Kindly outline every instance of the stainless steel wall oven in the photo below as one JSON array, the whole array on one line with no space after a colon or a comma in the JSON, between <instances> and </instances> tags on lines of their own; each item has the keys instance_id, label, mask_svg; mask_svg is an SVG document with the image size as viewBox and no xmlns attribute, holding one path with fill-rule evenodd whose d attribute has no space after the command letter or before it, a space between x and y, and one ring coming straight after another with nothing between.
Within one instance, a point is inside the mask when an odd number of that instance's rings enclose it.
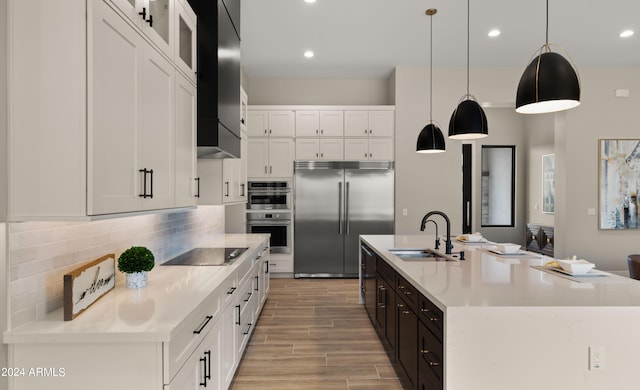
<instances>
[{"instance_id":1,"label":"stainless steel wall oven","mask_svg":"<svg viewBox=\"0 0 640 390\"><path fill-rule=\"evenodd\" d=\"M271 182L259 181L252 181L248 183L248 199L247 208L250 210L291 210L291 184L287 181L275 181Z\"/></svg>"},{"instance_id":2,"label":"stainless steel wall oven","mask_svg":"<svg viewBox=\"0 0 640 390\"><path fill-rule=\"evenodd\" d=\"M292 228L291 211L287 211L269 212L247 212L247 233L264 234L270 234L270 253L292 253Z\"/></svg>"}]
</instances>

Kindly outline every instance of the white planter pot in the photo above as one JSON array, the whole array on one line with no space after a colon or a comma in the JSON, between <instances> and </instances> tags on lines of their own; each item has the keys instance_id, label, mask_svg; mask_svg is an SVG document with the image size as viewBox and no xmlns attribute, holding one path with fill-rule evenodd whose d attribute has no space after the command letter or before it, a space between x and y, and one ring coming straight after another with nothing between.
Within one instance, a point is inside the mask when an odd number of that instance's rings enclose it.
<instances>
[{"instance_id":1,"label":"white planter pot","mask_svg":"<svg viewBox=\"0 0 640 390\"><path fill-rule=\"evenodd\" d=\"M127 288L143 288L147 286L147 274L148 273L145 271L134 273L126 273L126 284Z\"/></svg>"}]
</instances>

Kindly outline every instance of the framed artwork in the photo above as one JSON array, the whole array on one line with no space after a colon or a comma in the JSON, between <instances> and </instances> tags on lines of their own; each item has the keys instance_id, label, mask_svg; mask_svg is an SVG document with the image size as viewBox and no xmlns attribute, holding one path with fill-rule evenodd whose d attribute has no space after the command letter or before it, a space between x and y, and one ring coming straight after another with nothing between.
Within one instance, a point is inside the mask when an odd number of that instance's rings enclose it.
<instances>
[{"instance_id":1,"label":"framed artwork","mask_svg":"<svg viewBox=\"0 0 640 390\"><path fill-rule=\"evenodd\" d=\"M542 197L543 213L553 214L555 207L555 194L554 190L555 170L555 154L542 155Z\"/></svg>"},{"instance_id":2,"label":"framed artwork","mask_svg":"<svg viewBox=\"0 0 640 390\"><path fill-rule=\"evenodd\" d=\"M638 218L638 192L640 185L640 139L600 139L599 144L599 229L640 229Z\"/></svg>"}]
</instances>

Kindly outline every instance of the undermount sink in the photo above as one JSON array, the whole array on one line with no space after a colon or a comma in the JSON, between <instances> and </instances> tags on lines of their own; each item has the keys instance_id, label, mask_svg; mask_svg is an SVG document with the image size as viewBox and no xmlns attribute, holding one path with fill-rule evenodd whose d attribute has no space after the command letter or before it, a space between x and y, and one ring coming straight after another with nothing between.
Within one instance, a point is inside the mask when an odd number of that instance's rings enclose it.
<instances>
[{"instance_id":1,"label":"undermount sink","mask_svg":"<svg viewBox=\"0 0 640 390\"><path fill-rule=\"evenodd\" d=\"M451 261L451 259L433 250L429 249L411 249L397 248L393 248L388 251L404 260L412 260L435 261Z\"/></svg>"}]
</instances>

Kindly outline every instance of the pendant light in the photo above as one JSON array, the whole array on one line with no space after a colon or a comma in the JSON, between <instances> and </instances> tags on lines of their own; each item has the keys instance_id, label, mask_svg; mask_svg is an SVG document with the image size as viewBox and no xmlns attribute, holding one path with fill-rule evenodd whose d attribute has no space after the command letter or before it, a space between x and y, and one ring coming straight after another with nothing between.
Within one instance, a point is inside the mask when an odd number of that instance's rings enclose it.
<instances>
[{"instance_id":1,"label":"pendant light","mask_svg":"<svg viewBox=\"0 0 640 390\"><path fill-rule=\"evenodd\" d=\"M464 140L488 137L487 118L482 108L477 102L474 96L469 93L470 75L469 77L470 67L469 60L470 32L470 9L469 0L467 0L467 94L462 97L458 105L452 115L449 124L448 138Z\"/></svg>"},{"instance_id":2,"label":"pendant light","mask_svg":"<svg viewBox=\"0 0 640 390\"><path fill-rule=\"evenodd\" d=\"M437 9L427 9L426 13L430 18L430 65L429 88L430 92L429 103L429 122L420 132L417 141L416 152L421 153L440 153L445 151L445 141L442 132L438 126L432 122L432 67L433 69L432 60L432 39L433 35L432 30L432 16L437 13Z\"/></svg>"},{"instance_id":3,"label":"pendant light","mask_svg":"<svg viewBox=\"0 0 640 390\"><path fill-rule=\"evenodd\" d=\"M548 41L549 19L549 1L546 0L546 43L535 53L539 53L526 68L519 82L516 99L516 112L529 114L555 112L574 108L580 104L580 84L576 69L570 62L561 55L551 51Z\"/></svg>"}]
</instances>

